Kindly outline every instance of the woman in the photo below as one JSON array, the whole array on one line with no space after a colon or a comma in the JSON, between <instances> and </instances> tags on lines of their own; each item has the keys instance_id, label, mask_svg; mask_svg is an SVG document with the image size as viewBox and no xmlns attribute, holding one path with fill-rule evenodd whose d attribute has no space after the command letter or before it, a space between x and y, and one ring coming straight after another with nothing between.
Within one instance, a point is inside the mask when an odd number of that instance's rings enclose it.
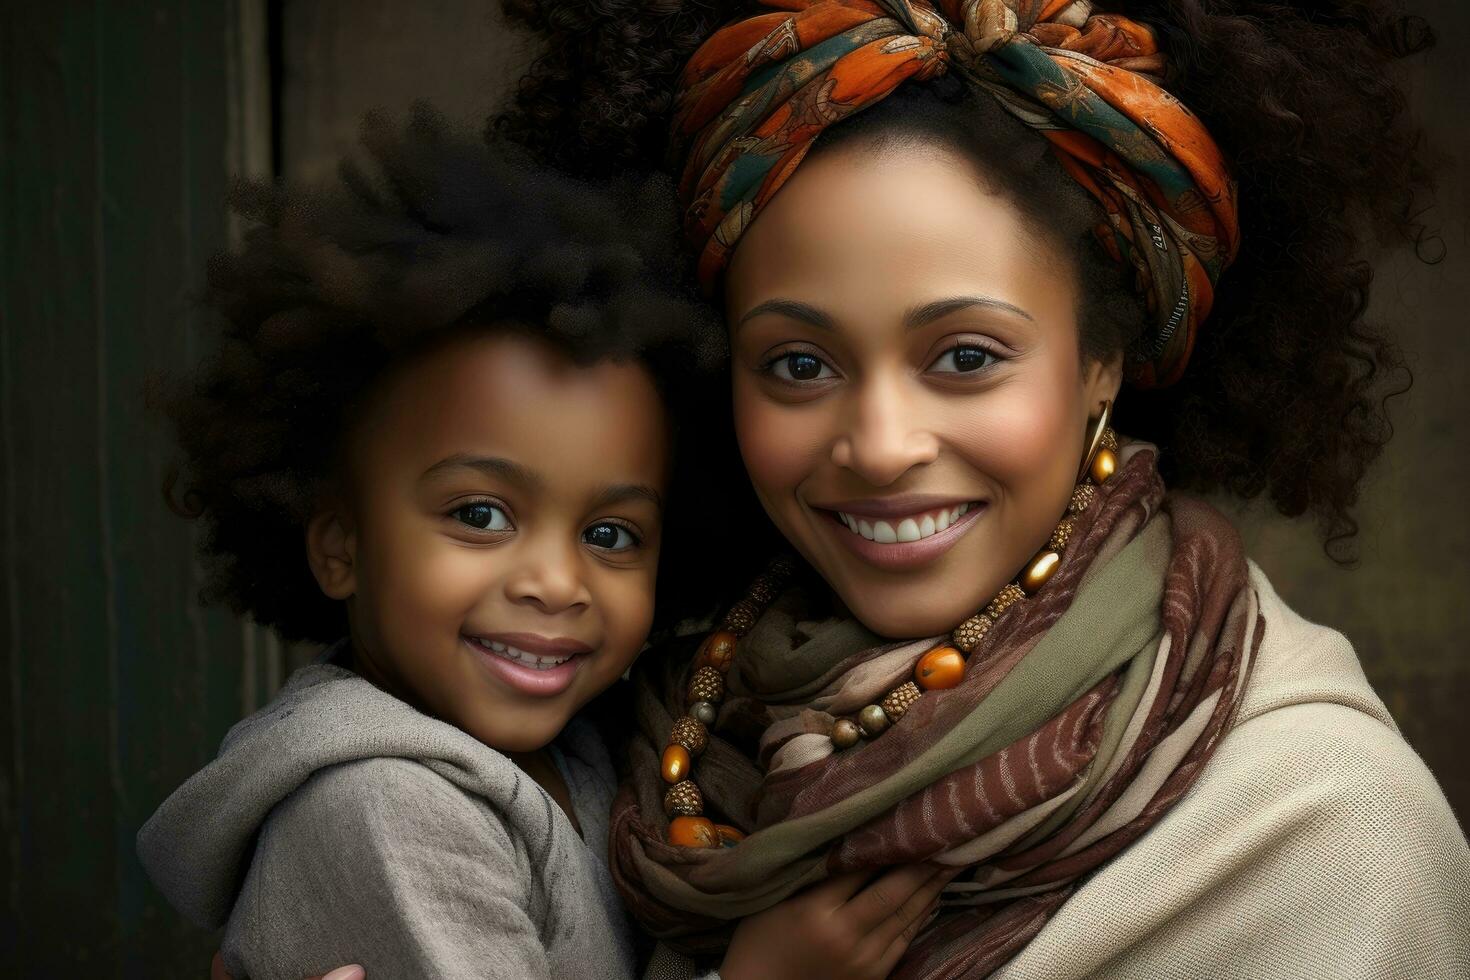
<instances>
[{"instance_id":1,"label":"woman","mask_svg":"<svg viewBox=\"0 0 1470 980\"><path fill-rule=\"evenodd\" d=\"M1423 168L1385 63L1429 39L1361 2L1295 12L1275 4L1120 3L1114 16L1068 0L774 0L763 7L541 4L520 13L553 38L506 128L564 158L612 168L645 161L669 137L702 276L729 318L735 433L756 497L806 569L775 563L699 649L671 648L644 673L632 776L614 809L614 869L629 905L651 934L696 957L724 949L733 920L748 937L772 903L835 873L926 860L961 869L944 909L895 969L903 977L1454 977L1470 972L1470 855L1442 794L1367 684L1345 639L1286 609L1217 512L1163 485L1268 494L1285 514L1316 513L1334 546L1352 536L1351 503L1386 430L1377 385L1398 363L1392 343L1361 323L1368 281L1354 229L1407 231ZM711 831L715 820L749 835L734 847Z\"/></svg>"}]
</instances>

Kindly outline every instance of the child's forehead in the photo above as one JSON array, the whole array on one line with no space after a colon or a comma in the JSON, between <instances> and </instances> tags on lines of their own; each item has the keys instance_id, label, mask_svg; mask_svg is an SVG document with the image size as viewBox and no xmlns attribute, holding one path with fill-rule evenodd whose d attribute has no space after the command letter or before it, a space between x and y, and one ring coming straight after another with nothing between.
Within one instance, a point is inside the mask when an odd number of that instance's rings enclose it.
<instances>
[{"instance_id":1,"label":"child's forehead","mask_svg":"<svg viewBox=\"0 0 1470 980\"><path fill-rule=\"evenodd\" d=\"M651 375L636 359L605 359L579 365L566 350L522 330L499 329L461 334L428 351L396 373L379 395L365 427L367 457L378 465L414 464L426 470L446 457L484 454L515 460L525 468L586 482L661 481L668 462L665 410Z\"/></svg>"}]
</instances>

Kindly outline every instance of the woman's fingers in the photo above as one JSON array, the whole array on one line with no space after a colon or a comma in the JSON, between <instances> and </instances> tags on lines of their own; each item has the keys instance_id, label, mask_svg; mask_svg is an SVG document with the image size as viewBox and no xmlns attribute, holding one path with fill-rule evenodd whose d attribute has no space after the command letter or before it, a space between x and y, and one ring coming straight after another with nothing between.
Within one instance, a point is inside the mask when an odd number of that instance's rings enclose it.
<instances>
[{"instance_id":1,"label":"woman's fingers","mask_svg":"<svg viewBox=\"0 0 1470 980\"><path fill-rule=\"evenodd\" d=\"M882 874L843 904L840 912L859 933L865 935L886 923L940 872L932 865L911 864L897 867Z\"/></svg>"},{"instance_id":2,"label":"woman's fingers","mask_svg":"<svg viewBox=\"0 0 1470 980\"><path fill-rule=\"evenodd\" d=\"M354 964L336 968L324 976L320 980L366 980L365 969L359 965Z\"/></svg>"},{"instance_id":3,"label":"woman's fingers","mask_svg":"<svg viewBox=\"0 0 1470 980\"><path fill-rule=\"evenodd\" d=\"M337 968L324 975L304 978L306 980L366 980L366 974L364 968L359 965L354 964ZM233 976L226 969L221 952L217 951L212 959L210 976L211 980L234 980Z\"/></svg>"},{"instance_id":4,"label":"woman's fingers","mask_svg":"<svg viewBox=\"0 0 1470 980\"><path fill-rule=\"evenodd\" d=\"M918 932L938 908L937 898L911 926L902 930L900 934L890 942L887 948L873 960L875 967L875 975L886 977L891 973L905 953Z\"/></svg>"},{"instance_id":5,"label":"woman's fingers","mask_svg":"<svg viewBox=\"0 0 1470 980\"><path fill-rule=\"evenodd\" d=\"M872 871L856 871L836 875L810 887L798 895L798 899L811 901L816 907L828 910L843 906L869 882L872 877Z\"/></svg>"},{"instance_id":6,"label":"woman's fingers","mask_svg":"<svg viewBox=\"0 0 1470 980\"><path fill-rule=\"evenodd\" d=\"M943 888L958 874L959 869L932 869L932 876L908 897L888 919L876 925L872 931L871 939L873 947L879 951L886 951L894 942L901 942L901 947L906 948L927 920L936 906Z\"/></svg>"}]
</instances>

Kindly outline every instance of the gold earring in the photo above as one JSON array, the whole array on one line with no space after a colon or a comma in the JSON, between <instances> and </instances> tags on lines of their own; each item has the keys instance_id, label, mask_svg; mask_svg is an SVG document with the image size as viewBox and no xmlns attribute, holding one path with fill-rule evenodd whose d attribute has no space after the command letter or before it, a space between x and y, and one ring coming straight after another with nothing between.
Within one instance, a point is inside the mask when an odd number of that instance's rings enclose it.
<instances>
[{"instance_id":1,"label":"gold earring","mask_svg":"<svg viewBox=\"0 0 1470 980\"><path fill-rule=\"evenodd\" d=\"M1079 482L1090 474L1094 483L1101 484L1112 476L1117 466L1117 459L1113 450L1116 440L1112 435L1109 426L1112 404L1111 400L1105 400L1102 405L1101 413L1093 425L1087 444L1087 450L1078 471Z\"/></svg>"}]
</instances>

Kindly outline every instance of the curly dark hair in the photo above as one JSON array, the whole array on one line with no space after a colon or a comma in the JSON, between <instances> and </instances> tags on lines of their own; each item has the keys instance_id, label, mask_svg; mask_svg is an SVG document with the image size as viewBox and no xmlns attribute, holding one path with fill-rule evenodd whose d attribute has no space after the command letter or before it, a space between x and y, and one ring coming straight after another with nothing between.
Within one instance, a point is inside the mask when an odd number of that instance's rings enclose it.
<instances>
[{"instance_id":1,"label":"curly dark hair","mask_svg":"<svg viewBox=\"0 0 1470 980\"><path fill-rule=\"evenodd\" d=\"M224 602L289 639L331 640L346 633L345 606L322 595L306 563L304 530L322 487L339 473L338 455L356 410L390 366L454 331L515 325L557 345L579 363L632 358L648 368L669 405L677 451L663 569L679 564L679 545L695 537L671 531L682 519L683 486L699 468L699 443L681 438L677 419L707 412L708 378L722 363L725 338L717 316L698 297L679 249L673 189L663 177L591 182L544 169L514 145L456 133L428 108L419 105L405 128L369 116L362 135L370 166L344 164L339 187L313 190L244 183L231 196L235 210L253 223L239 250L215 256L208 269L207 304L223 316L223 338L218 352L191 377L154 381L152 401L173 423L183 462L165 490L176 509L203 522L200 550L208 571L202 599ZM681 577L661 574L661 607L672 616L683 610Z\"/></svg>"},{"instance_id":2,"label":"curly dark hair","mask_svg":"<svg viewBox=\"0 0 1470 980\"><path fill-rule=\"evenodd\" d=\"M1167 88L1201 117L1232 164L1239 184L1243 251L1218 285L1216 301L1182 382L1160 391L1126 391L1116 415L1121 429L1160 445L1163 474L1173 486L1253 498L1265 493L1282 514L1316 516L1330 556L1349 561L1357 525L1352 514L1362 479L1391 436L1386 401L1408 389L1409 376L1398 347L1382 328L1364 320L1373 272L1366 258L1370 245L1408 242L1429 262L1441 245L1420 220L1434 184L1420 128L1407 115L1392 63L1432 47L1434 36L1427 23L1384 0L1115 0L1098 4L1153 27L1171 60ZM677 74L688 57L719 25L754 9L746 0L601 0L597 3L504 1L510 17L546 36L551 44L521 84L513 107L491 122L492 131L515 135L545 156L600 173L662 161ZM1101 272L1083 255L1084 302L1104 298ZM1083 309L1084 322L1103 323L1123 314L1115 295L1111 315ZM832 136L881 108L882 103L832 128ZM936 79L934 100L956 102Z\"/></svg>"}]
</instances>

